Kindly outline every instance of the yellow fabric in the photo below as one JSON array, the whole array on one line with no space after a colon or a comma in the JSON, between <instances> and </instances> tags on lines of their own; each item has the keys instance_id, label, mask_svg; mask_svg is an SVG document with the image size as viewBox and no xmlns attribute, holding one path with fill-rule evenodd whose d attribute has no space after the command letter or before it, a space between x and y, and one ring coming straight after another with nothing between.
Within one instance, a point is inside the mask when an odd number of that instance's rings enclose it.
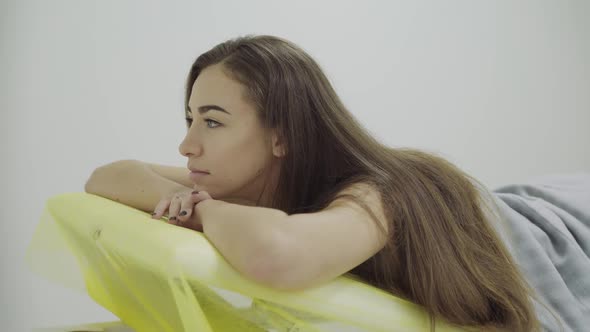
<instances>
[{"instance_id":1,"label":"yellow fabric","mask_svg":"<svg viewBox=\"0 0 590 332\"><path fill-rule=\"evenodd\" d=\"M320 286L297 292L278 291L253 282L235 271L201 233L152 219L147 213L101 197L85 193L68 193L49 198L27 253L27 261L34 271L62 284L87 292L94 300L117 316L128 326L139 332L220 331L335 331L344 329L352 331L429 331L429 318L420 307L346 275ZM436 331L460 331L438 319Z\"/></svg>"}]
</instances>

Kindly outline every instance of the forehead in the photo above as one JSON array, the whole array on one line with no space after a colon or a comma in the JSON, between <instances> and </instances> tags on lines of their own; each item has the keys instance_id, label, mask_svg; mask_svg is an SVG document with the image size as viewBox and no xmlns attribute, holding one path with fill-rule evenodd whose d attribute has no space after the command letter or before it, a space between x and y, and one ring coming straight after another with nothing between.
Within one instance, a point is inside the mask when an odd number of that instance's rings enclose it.
<instances>
[{"instance_id":1,"label":"forehead","mask_svg":"<svg viewBox=\"0 0 590 332\"><path fill-rule=\"evenodd\" d=\"M188 105L194 113L199 106L208 105L218 105L232 113L242 113L248 110L254 110L247 101L245 97L245 89L242 84L232 79L224 73L222 65L217 64L206 68L201 72L192 86L191 94Z\"/></svg>"}]
</instances>

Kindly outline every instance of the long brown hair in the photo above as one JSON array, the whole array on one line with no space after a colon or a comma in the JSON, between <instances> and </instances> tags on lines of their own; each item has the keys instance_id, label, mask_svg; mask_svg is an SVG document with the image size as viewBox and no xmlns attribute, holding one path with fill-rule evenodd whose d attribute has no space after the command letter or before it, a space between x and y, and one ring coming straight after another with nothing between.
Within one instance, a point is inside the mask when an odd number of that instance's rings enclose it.
<instances>
[{"instance_id":1,"label":"long brown hair","mask_svg":"<svg viewBox=\"0 0 590 332\"><path fill-rule=\"evenodd\" d=\"M258 109L261 122L265 127L277 129L288 151L280 164L280 174L271 207L283 210L289 214L318 211L336 198L340 190L353 183L361 182L370 184L379 191L389 224L388 243L381 251L351 271L368 283L423 306L430 315L432 330L437 315L452 323L463 326L496 328L511 331L538 331L539 326L531 300L533 294L493 226L498 220L490 217L493 207L484 199L477 180L436 154L409 148L393 148L385 146L372 137L344 106L318 64L303 50L289 41L273 36L245 36L221 43L198 57L192 66L186 84L186 109L193 84L203 68L220 63L228 75L245 86L248 100ZM359 197L349 196L352 200L367 209ZM375 220L382 231L387 231Z\"/></svg>"}]
</instances>

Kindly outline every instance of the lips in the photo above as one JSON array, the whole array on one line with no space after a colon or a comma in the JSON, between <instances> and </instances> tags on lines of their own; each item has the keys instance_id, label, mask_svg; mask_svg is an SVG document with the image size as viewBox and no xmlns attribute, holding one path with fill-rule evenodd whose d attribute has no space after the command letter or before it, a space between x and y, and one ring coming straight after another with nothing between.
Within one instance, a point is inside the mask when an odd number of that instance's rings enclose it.
<instances>
[{"instance_id":1,"label":"lips","mask_svg":"<svg viewBox=\"0 0 590 332\"><path fill-rule=\"evenodd\" d=\"M198 183L196 182L201 182L203 178L210 174L209 173L200 171L199 170L193 171L191 168L191 171L188 176L193 182Z\"/></svg>"},{"instance_id":2,"label":"lips","mask_svg":"<svg viewBox=\"0 0 590 332\"><path fill-rule=\"evenodd\" d=\"M207 171L194 168L189 168L191 167L187 168L192 172L199 173L204 173L209 174L209 172Z\"/></svg>"}]
</instances>

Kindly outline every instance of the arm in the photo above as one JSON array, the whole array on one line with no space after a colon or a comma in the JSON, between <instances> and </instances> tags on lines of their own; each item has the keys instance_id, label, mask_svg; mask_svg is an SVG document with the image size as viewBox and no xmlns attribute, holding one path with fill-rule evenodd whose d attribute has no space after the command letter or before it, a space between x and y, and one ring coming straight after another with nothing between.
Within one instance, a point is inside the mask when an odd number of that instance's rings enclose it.
<instances>
[{"instance_id":1,"label":"arm","mask_svg":"<svg viewBox=\"0 0 590 332\"><path fill-rule=\"evenodd\" d=\"M236 270L250 278L264 283L276 265L270 263L279 261L277 253L274 249L281 241L276 225L287 215L283 211L275 209L245 206L217 200L206 200L196 205L195 210L203 224L203 231L212 243ZM121 160L97 168L92 174L85 186L86 192L94 194L146 211L151 212L160 200L162 195L188 188L191 184L185 168L150 164L135 160Z\"/></svg>"},{"instance_id":2,"label":"arm","mask_svg":"<svg viewBox=\"0 0 590 332\"><path fill-rule=\"evenodd\" d=\"M162 196L168 193L192 188L191 183L188 177L188 170L184 168L180 167L165 166L145 163L137 160L121 160L96 168L84 186L86 192L98 195L147 212L151 212L160 200Z\"/></svg>"},{"instance_id":3,"label":"arm","mask_svg":"<svg viewBox=\"0 0 590 332\"><path fill-rule=\"evenodd\" d=\"M284 255L283 260L290 263L275 271L274 287L286 290L298 290L324 283L348 272L380 251L391 237L389 233L388 221L384 212L379 192L370 186L358 183L345 188L341 193L355 196L363 201L375 216L376 220L373 220L370 214L355 203L341 198L331 202L329 206L321 211L313 213L290 215L286 220L284 231L289 234L288 239L284 244L288 247L283 250ZM384 229L386 234L382 233L379 228L379 223Z\"/></svg>"},{"instance_id":4,"label":"arm","mask_svg":"<svg viewBox=\"0 0 590 332\"><path fill-rule=\"evenodd\" d=\"M335 278L349 271L379 251L385 245L386 237L382 236L368 213L348 201L336 200L325 209L319 212L288 215L280 210L258 207L243 206L214 200L205 200L196 205L196 212L201 219L205 235L233 267L245 276L271 287L286 290L303 289ZM354 186L342 191L362 198L387 230L387 225L378 193L365 186Z\"/></svg>"},{"instance_id":5,"label":"arm","mask_svg":"<svg viewBox=\"0 0 590 332\"><path fill-rule=\"evenodd\" d=\"M213 245L236 270L245 276L260 283L271 285L276 270L281 268L283 254L279 249L283 248L284 236L281 226L284 222L287 214L281 210L262 207L248 206L230 203L218 200L205 200L195 205L195 212L203 224L203 233Z\"/></svg>"}]
</instances>

